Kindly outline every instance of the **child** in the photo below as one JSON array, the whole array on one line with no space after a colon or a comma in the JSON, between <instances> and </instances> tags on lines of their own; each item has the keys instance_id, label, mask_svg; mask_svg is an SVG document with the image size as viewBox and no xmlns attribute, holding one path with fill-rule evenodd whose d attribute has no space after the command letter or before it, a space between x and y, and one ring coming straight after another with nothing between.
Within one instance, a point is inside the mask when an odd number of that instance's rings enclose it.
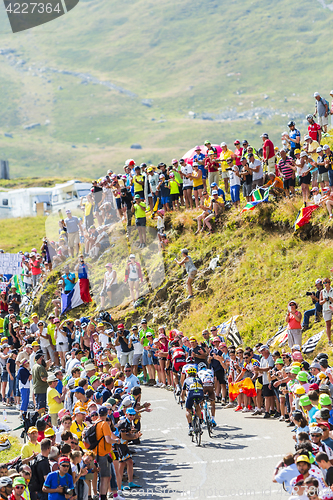
<instances>
[{"instance_id":1,"label":"child","mask_svg":"<svg viewBox=\"0 0 333 500\"><path fill-rule=\"evenodd\" d=\"M180 196L179 183L175 178L175 174L172 172L170 172L169 179L170 199L171 197L172 207L174 211L176 207L177 206L178 211L179 209L179 198Z\"/></svg>"}]
</instances>

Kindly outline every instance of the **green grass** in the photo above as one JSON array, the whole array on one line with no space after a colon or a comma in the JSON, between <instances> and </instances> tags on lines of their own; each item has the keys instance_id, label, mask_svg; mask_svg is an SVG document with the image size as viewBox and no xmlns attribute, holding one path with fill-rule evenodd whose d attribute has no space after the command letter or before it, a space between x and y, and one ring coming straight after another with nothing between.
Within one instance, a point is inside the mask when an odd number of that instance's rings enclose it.
<instances>
[{"instance_id":1,"label":"green grass","mask_svg":"<svg viewBox=\"0 0 333 500\"><path fill-rule=\"evenodd\" d=\"M11 447L7 450L1 451L0 454L0 462L2 463L6 463L15 458L19 456L21 452L22 444L18 438L13 436L8 435L9 440L11 443Z\"/></svg>"},{"instance_id":2,"label":"green grass","mask_svg":"<svg viewBox=\"0 0 333 500\"><path fill-rule=\"evenodd\" d=\"M29 251L34 247L39 251L42 243L42 239L45 235L45 225L46 217L40 217L31 217L12 219L1 219L1 248L6 252L14 253L20 250L24 251Z\"/></svg>"},{"instance_id":3,"label":"green grass","mask_svg":"<svg viewBox=\"0 0 333 500\"><path fill-rule=\"evenodd\" d=\"M261 2L249 0L221 1L201 0L177 2L165 0L155 3L146 0L124 1L120 9L117 0L88 0L81 2L68 14L50 23L12 36L3 7L0 13L2 32L2 47L16 49L17 58L11 60L1 55L0 102L2 111L0 119L0 143L3 157L10 161L11 176L66 176L69 168L74 175L85 175L88 169L98 176L111 167L120 173L125 159L134 156L138 162L168 161L183 154L195 144L208 138L219 143L224 140L232 144L235 138L245 137L259 147L262 130L268 130L277 144L288 120L297 111L305 114L313 110L313 91L318 90L328 97L329 88L322 84L330 79L330 67L327 63L333 19L333 13L316 1L304 0L296 13L294 6L286 0ZM189 119L188 112L217 113L233 108L242 111L254 107L272 108L286 115L273 115L270 119L259 115L260 126L255 119L220 122ZM133 98L101 85L82 85L81 78L37 70L51 68L88 73L103 81L109 81L134 93ZM43 126L33 130L23 130L23 125L38 122ZM140 101L147 98L154 100L151 108L144 107ZM130 145L138 141L144 149L132 151ZM314 78L314 62L320 70L320 79ZM13 133L13 139L3 137L4 132ZM298 120L297 125L304 133L305 125ZM22 66L15 64L20 58L26 62Z\"/></svg>"}]
</instances>

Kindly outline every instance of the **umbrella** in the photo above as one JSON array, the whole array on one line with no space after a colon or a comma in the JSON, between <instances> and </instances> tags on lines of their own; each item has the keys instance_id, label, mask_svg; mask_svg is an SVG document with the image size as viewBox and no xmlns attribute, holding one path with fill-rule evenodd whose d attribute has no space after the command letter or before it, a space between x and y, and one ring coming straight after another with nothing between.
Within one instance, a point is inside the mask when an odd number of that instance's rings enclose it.
<instances>
[{"instance_id":1,"label":"umbrella","mask_svg":"<svg viewBox=\"0 0 333 500\"><path fill-rule=\"evenodd\" d=\"M183 159L187 159L188 160L187 162L188 164L192 164L193 162L193 157L196 153L195 148L191 148L186 154L182 156ZM211 144L216 148L217 152L217 155L221 155L220 154L222 150L221 146L216 144ZM200 147L201 153L206 154L206 150L207 150L206 146L202 145Z\"/></svg>"}]
</instances>

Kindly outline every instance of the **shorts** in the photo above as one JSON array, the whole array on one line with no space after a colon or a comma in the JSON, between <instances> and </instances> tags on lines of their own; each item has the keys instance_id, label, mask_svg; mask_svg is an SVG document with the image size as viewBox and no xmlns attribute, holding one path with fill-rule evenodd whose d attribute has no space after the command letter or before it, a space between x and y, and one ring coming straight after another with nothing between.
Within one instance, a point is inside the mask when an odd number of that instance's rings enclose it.
<instances>
[{"instance_id":1,"label":"shorts","mask_svg":"<svg viewBox=\"0 0 333 500\"><path fill-rule=\"evenodd\" d=\"M73 233L68 233L68 245L71 249L72 248L76 245L79 245L79 233L78 231Z\"/></svg>"},{"instance_id":2,"label":"shorts","mask_svg":"<svg viewBox=\"0 0 333 500\"><path fill-rule=\"evenodd\" d=\"M274 390L269 388L269 384L264 384L262 388L262 396L265 397L273 397L274 395Z\"/></svg>"},{"instance_id":3,"label":"shorts","mask_svg":"<svg viewBox=\"0 0 333 500\"><path fill-rule=\"evenodd\" d=\"M227 172L222 171L222 179L229 179L229 173Z\"/></svg>"},{"instance_id":4,"label":"shorts","mask_svg":"<svg viewBox=\"0 0 333 500\"><path fill-rule=\"evenodd\" d=\"M130 451L127 445L128 444L118 444L117 447L118 456L119 462L123 462L127 460L132 458Z\"/></svg>"},{"instance_id":5,"label":"shorts","mask_svg":"<svg viewBox=\"0 0 333 500\"><path fill-rule=\"evenodd\" d=\"M36 408L37 410L42 409L46 409L46 393L41 393L43 394L35 394L36 402Z\"/></svg>"},{"instance_id":6,"label":"shorts","mask_svg":"<svg viewBox=\"0 0 333 500\"><path fill-rule=\"evenodd\" d=\"M188 189L192 190L193 188L193 186L183 186L183 191L190 190Z\"/></svg>"},{"instance_id":7,"label":"shorts","mask_svg":"<svg viewBox=\"0 0 333 500\"><path fill-rule=\"evenodd\" d=\"M215 373L214 371L214 375L219 383L223 385L226 385L225 374L223 367L222 369L218 370Z\"/></svg>"},{"instance_id":8,"label":"shorts","mask_svg":"<svg viewBox=\"0 0 333 500\"><path fill-rule=\"evenodd\" d=\"M193 191L197 191L201 189L202 190L203 189L203 185L198 185L200 186L193 187Z\"/></svg>"},{"instance_id":9,"label":"shorts","mask_svg":"<svg viewBox=\"0 0 333 500\"><path fill-rule=\"evenodd\" d=\"M177 201L179 200L179 196L180 196L178 192L178 194L176 193L177 194L173 194L169 195L171 196L171 201L174 202L172 201Z\"/></svg>"},{"instance_id":10,"label":"shorts","mask_svg":"<svg viewBox=\"0 0 333 500\"><path fill-rule=\"evenodd\" d=\"M240 201L240 185L233 185L235 186L231 186L230 189L231 199L233 203Z\"/></svg>"},{"instance_id":11,"label":"shorts","mask_svg":"<svg viewBox=\"0 0 333 500\"><path fill-rule=\"evenodd\" d=\"M196 392L198 393L189 393L189 395L187 397L185 405L186 409L191 410L193 406L194 403L200 403L203 401L203 397L204 393L203 390L201 391Z\"/></svg>"},{"instance_id":12,"label":"shorts","mask_svg":"<svg viewBox=\"0 0 333 500\"><path fill-rule=\"evenodd\" d=\"M267 164L268 162L267 171L269 173L274 173L275 175L275 166L276 164L275 159L276 159L274 155L272 158L268 159Z\"/></svg>"},{"instance_id":13,"label":"shorts","mask_svg":"<svg viewBox=\"0 0 333 500\"><path fill-rule=\"evenodd\" d=\"M69 352L67 351L69 350L68 343L63 343L61 344L56 344L56 352Z\"/></svg>"},{"instance_id":14,"label":"shorts","mask_svg":"<svg viewBox=\"0 0 333 500\"><path fill-rule=\"evenodd\" d=\"M121 198L116 198L116 205L118 210L122 209L121 208Z\"/></svg>"},{"instance_id":15,"label":"shorts","mask_svg":"<svg viewBox=\"0 0 333 500\"><path fill-rule=\"evenodd\" d=\"M263 186L263 178L258 178L260 179L253 180L252 184L252 188L253 190L257 188L259 185L259 187Z\"/></svg>"},{"instance_id":16,"label":"shorts","mask_svg":"<svg viewBox=\"0 0 333 500\"><path fill-rule=\"evenodd\" d=\"M7 371L3 371L3 373L1 375L1 381L4 382L8 382L8 373Z\"/></svg>"},{"instance_id":17,"label":"shorts","mask_svg":"<svg viewBox=\"0 0 333 500\"><path fill-rule=\"evenodd\" d=\"M288 179L284 179L283 181L283 185L284 189L289 189L291 187L295 187L295 178L290 178Z\"/></svg>"},{"instance_id":18,"label":"shorts","mask_svg":"<svg viewBox=\"0 0 333 500\"><path fill-rule=\"evenodd\" d=\"M262 390L263 386L259 379L256 379L255 383L255 387L256 391L261 390Z\"/></svg>"},{"instance_id":19,"label":"shorts","mask_svg":"<svg viewBox=\"0 0 333 500\"><path fill-rule=\"evenodd\" d=\"M242 188L243 192L243 196L245 197L247 196L248 198L251 194L252 190L252 184L243 184Z\"/></svg>"},{"instance_id":20,"label":"shorts","mask_svg":"<svg viewBox=\"0 0 333 500\"><path fill-rule=\"evenodd\" d=\"M325 321L329 321L332 320L332 311L328 310L330 311L323 311L323 318Z\"/></svg>"},{"instance_id":21,"label":"shorts","mask_svg":"<svg viewBox=\"0 0 333 500\"><path fill-rule=\"evenodd\" d=\"M208 397L209 401L215 401L215 396L214 387L212 386L205 386L203 387L204 395L208 394Z\"/></svg>"},{"instance_id":22,"label":"shorts","mask_svg":"<svg viewBox=\"0 0 333 500\"><path fill-rule=\"evenodd\" d=\"M319 183L324 182L329 182L329 178L328 171L323 173L322 174L318 173L318 181Z\"/></svg>"},{"instance_id":23,"label":"shorts","mask_svg":"<svg viewBox=\"0 0 333 500\"><path fill-rule=\"evenodd\" d=\"M311 176L312 182L315 181L319 180L318 179L318 170L314 170L316 171L311 172Z\"/></svg>"},{"instance_id":24,"label":"shorts","mask_svg":"<svg viewBox=\"0 0 333 500\"><path fill-rule=\"evenodd\" d=\"M310 172L305 176L304 177L300 176L299 179L300 185L303 184L307 184L308 186L311 182L311 174Z\"/></svg>"},{"instance_id":25,"label":"shorts","mask_svg":"<svg viewBox=\"0 0 333 500\"><path fill-rule=\"evenodd\" d=\"M143 353L136 353L138 354L133 354L133 358L132 363L134 365L139 365L140 362L142 358Z\"/></svg>"},{"instance_id":26,"label":"shorts","mask_svg":"<svg viewBox=\"0 0 333 500\"><path fill-rule=\"evenodd\" d=\"M131 366L132 364L132 363L134 352L132 351L125 353L122 352L120 358L120 362L121 366L125 366L128 362Z\"/></svg>"},{"instance_id":27,"label":"shorts","mask_svg":"<svg viewBox=\"0 0 333 500\"><path fill-rule=\"evenodd\" d=\"M137 227L145 227L146 225L146 217L142 217L142 218L135 219L135 223Z\"/></svg>"},{"instance_id":28,"label":"shorts","mask_svg":"<svg viewBox=\"0 0 333 500\"><path fill-rule=\"evenodd\" d=\"M189 278L194 279L197 273L197 270L192 270L188 275Z\"/></svg>"},{"instance_id":29,"label":"shorts","mask_svg":"<svg viewBox=\"0 0 333 500\"><path fill-rule=\"evenodd\" d=\"M318 116L318 123L321 127L329 125L328 124L328 116L325 117L324 115L322 116Z\"/></svg>"},{"instance_id":30,"label":"shorts","mask_svg":"<svg viewBox=\"0 0 333 500\"><path fill-rule=\"evenodd\" d=\"M134 197L136 195L140 195L140 198L143 199L144 199L144 191L142 190L143 191L138 191L134 193Z\"/></svg>"},{"instance_id":31,"label":"shorts","mask_svg":"<svg viewBox=\"0 0 333 500\"><path fill-rule=\"evenodd\" d=\"M170 202L170 196L165 196L167 197L161 197L161 202L163 205L171 203Z\"/></svg>"},{"instance_id":32,"label":"shorts","mask_svg":"<svg viewBox=\"0 0 333 500\"><path fill-rule=\"evenodd\" d=\"M99 471L100 477L111 477L111 464L109 460L109 456L107 455L103 456L97 456L97 460L99 467Z\"/></svg>"},{"instance_id":33,"label":"shorts","mask_svg":"<svg viewBox=\"0 0 333 500\"><path fill-rule=\"evenodd\" d=\"M142 356L142 365L144 366L151 365L153 364L153 360L152 356L148 356L148 352L150 351L144 350Z\"/></svg>"},{"instance_id":34,"label":"shorts","mask_svg":"<svg viewBox=\"0 0 333 500\"><path fill-rule=\"evenodd\" d=\"M172 372L174 373L178 373L178 372L182 367L186 365L186 361L179 361L175 360L172 365Z\"/></svg>"},{"instance_id":35,"label":"shorts","mask_svg":"<svg viewBox=\"0 0 333 500\"><path fill-rule=\"evenodd\" d=\"M183 183L179 184L178 188L179 187L180 198L181 196L182 198L183 192L183 184L181 184Z\"/></svg>"}]
</instances>

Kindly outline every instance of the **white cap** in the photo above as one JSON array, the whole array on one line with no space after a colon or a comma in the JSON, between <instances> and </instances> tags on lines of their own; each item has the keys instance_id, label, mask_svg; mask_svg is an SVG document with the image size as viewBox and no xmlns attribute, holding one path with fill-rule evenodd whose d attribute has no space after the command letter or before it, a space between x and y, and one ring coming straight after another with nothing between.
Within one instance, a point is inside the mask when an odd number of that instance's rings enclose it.
<instances>
[{"instance_id":1,"label":"white cap","mask_svg":"<svg viewBox=\"0 0 333 500\"><path fill-rule=\"evenodd\" d=\"M329 145L326 144L323 146L323 150L325 150L330 149Z\"/></svg>"},{"instance_id":2,"label":"white cap","mask_svg":"<svg viewBox=\"0 0 333 500\"><path fill-rule=\"evenodd\" d=\"M282 137L287 135L288 136L289 136L288 132L283 132L281 135Z\"/></svg>"},{"instance_id":3,"label":"white cap","mask_svg":"<svg viewBox=\"0 0 333 500\"><path fill-rule=\"evenodd\" d=\"M333 95L333 90L331 90L329 95Z\"/></svg>"},{"instance_id":4,"label":"white cap","mask_svg":"<svg viewBox=\"0 0 333 500\"><path fill-rule=\"evenodd\" d=\"M217 190L213 190L212 193L212 195L218 195L218 191Z\"/></svg>"},{"instance_id":5,"label":"white cap","mask_svg":"<svg viewBox=\"0 0 333 500\"><path fill-rule=\"evenodd\" d=\"M313 97L316 97L321 95L317 92L316 91L313 95Z\"/></svg>"},{"instance_id":6,"label":"white cap","mask_svg":"<svg viewBox=\"0 0 333 500\"><path fill-rule=\"evenodd\" d=\"M228 145L224 142L223 142L219 145L222 147L224 147Z\"/></svg>"},{"instance_id":7,"label":"white cap","mask_svg":"<svg viewBox=\"0 0 333 500\"><path fill-rule=\"evenodd\" d=\"M135 255L134 254L130 254L129 258L135 258Z\"/></svg>"},{"instance_id":8,"label":"white cap","mask_svg":"<svg viewBox=\"0 0 333 500\"><path fill-rule=\"evenodd\" d=\"M312 138L308 135L305 135L304 137L304 141L309 140L307 139L311 139Z\"/></svg>"},{"instance_id":9,"label":"white cap","mask_svg":"<svg viewBox=\"0 0 333 500\"><path fill-rule=\"evenodd\" d=\"M301 152L300 157L300 158L304 157L308 157L308 155L305 151Z\"/></svg>"},{"instance_id":10,"label":"white cap","mask_svg":"<svg viewBox=\"0 0 333 500\"><path fill-rule=\"evenodd\" d=\"M316 150L317 153L319 153L323 151L322 147L319 146Z\"/></svg>"}]
</instances>

